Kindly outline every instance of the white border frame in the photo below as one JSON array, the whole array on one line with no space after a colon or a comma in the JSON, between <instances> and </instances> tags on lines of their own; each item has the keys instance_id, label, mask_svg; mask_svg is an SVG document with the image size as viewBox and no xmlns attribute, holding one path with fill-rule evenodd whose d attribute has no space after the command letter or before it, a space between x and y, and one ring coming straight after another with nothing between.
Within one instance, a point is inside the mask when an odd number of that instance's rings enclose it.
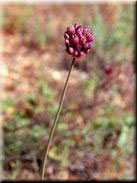
<instances>
[{"instance_id":1,"label":"white border frame","mask_svg":"<svg viewBox=\"0 0 137 183\"><path fill-rule=\"evenodd\" d=\"M34 4L49 3L49 4L56 3L85 3L83 4L88 3L110 3L108 4L117 3L134 3L137 1L135 0L0 0L0 16L2 20L2 5L10 3L23 3ZM3 150L3 143L2 138L3 140L2 129L2 113L0 109L0 180L4 179L4 173L2 167L2 160L4 157L3 152L2 148ZM0 48L2 48L3 41L2 37L1 28L0 30ZM1 56L2 50L0 50L0 58L1 60ZM0 87L0 91L1 93L1 89Z\"/></svg>"},{"instance_id":2,"label":"white border frame","mask_svg":"<svg viewBox=\"0 0 137 183\"><path fill-rule=\"evenodd\" d=\"M41 3L51 3L49 4L54 3L132 3L137 1L135 0L0 0L0 4L15 3L27 3L31 4L36 3L40 4Z\"/></svg>"}]
</instances>

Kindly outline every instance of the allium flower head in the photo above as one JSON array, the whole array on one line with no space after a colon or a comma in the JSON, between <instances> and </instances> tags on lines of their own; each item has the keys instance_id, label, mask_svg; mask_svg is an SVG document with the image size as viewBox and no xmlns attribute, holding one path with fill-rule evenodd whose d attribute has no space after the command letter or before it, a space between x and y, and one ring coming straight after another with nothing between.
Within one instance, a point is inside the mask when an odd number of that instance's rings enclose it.
<instances>
[{"instance_id":1,"label":"allium flower head","mask_svg":"<svg viewBox=\"0 0 137 183\"><path fill-rule=\"evenodd\" d=\"M79 24L75 24L70 26L69 26L64 34L65 43L66 47L66 51L71 55L74 57L82 57L86 55L90 50L92 48L93 42L95 38L95 35L91 32L90 28L86 26L86 27L83 26Z\"/></svg>"}]
</instances>

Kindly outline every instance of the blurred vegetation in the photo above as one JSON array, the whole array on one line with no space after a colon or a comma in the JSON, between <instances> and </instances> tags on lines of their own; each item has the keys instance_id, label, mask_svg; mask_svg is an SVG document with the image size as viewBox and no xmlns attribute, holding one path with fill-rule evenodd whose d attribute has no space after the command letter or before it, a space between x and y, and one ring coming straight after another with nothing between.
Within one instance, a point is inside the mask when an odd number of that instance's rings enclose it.
<instances>
[{"instance_id":1,"label":"blurred vegetation","mask_svg":"<svg viewBox=\"0 0 137 183\"><path fill-rule=\"evenodd\" d=\"M87 77L84 81L78 81L72 88L70 83L70 89L75 95L66 97L63 111L60 117L59 121L49 154L48 167L55 163L55 170L51 173L47 168L47 175L51 178L55 178L58 172L73 169L71 165L75 164L71 155L74 151L76 160L84 162L84 152L89 151L92 155L89 159L92 165L94 159L98 160L98 156L104 157L105 156L109 157L110 165L120 167L123 163L125 158L132 153L134 153L133 143L134 133L134 110L128 109L128 101L125 101L124 107L114 102L123 96L120 92L120 87L124 87L117 82L118 75L123 71L123 64L132 66L134 46L134 36L133 21L134 9L133 5L122 5L118 4L114 5L51 5L45 6L35 5L7 5L3 10L3 15L1 22L3 32L6 36L10 35L14 36L19 35L23 46L32 53L35 50L41 54L45 52L51 55L63 55L63 63L66 62L67 56L62 49L63 45L63 32L70 23L79 22L83 24L89 24L96 35L96 39L93 50L84 59L85 66L87 63L87 68L85 72ZM35 81L36 84L34 92L20 93L20 99L15 100L17 96L5 92L4 96L0 96L0 107L3 113L4 147L4 152L5 156L4 167L7 172L6 176L9 178L18 178L21 170L21 166L26 159L30 160L36 176L39 170L44 152L54 117L57 111L61 89L52 84L51 78L43 74L43 66L41 63L40 73ZM105 74L104 70L105 64L112 64L113 68L113 72L112 77ZM128 168L125 168L122 175L115 177L118 179L122 178L129 179L133 177L128 173ZM101 104L96 107L94 107L101 97L105 99L106 92L108 98ZM108 86L104 85L98 89L98 87L103 81L107 82ZM84 176L91 179L93 175L90 174L91 170ZM124 73L124 79L126 82L128 76ZM93 173L100 170L93 167ZM81 76L82 70L76 68ZM104 161L99 159L98 165ZM93 100L95 102L93 106L90 106ZM85 62L85 60L91 60L91 62ZM87 171L86 165L83 171ZM75 178L81 178L78 174ZM58 67L55 64L55 71ZM71 89L74 88L75 92ZM121 68L120 72L118 68ZM68 93L67 95L73 95Z\"/></svg>"}]
</instances>

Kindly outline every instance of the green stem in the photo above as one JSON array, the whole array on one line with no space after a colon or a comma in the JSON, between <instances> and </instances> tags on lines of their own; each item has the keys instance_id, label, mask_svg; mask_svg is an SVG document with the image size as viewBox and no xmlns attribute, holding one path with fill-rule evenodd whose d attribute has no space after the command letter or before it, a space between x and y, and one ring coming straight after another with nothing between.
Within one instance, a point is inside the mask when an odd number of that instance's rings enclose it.
<instances>
[{"instance_id":1,"label":"green stem","mask_svg":"<svg viewBox=\"0 0 137 183\"><path fill-rule=\"evenodd\" d=\"M44 180L45 169L46 163L47 158L51 142L53 136L57 123L62 107L64 99L66 92L66 88L67 90L68 83L71 73L72 70L75 62L75 58L73 58L70 69L68 74L67 79L65 83L65 84L62 94L58 110L56 114L56 116L51 130L48 141L47 148L45 154L43 163L42 170L41 180Z\"/></svg>"}]
</instances>

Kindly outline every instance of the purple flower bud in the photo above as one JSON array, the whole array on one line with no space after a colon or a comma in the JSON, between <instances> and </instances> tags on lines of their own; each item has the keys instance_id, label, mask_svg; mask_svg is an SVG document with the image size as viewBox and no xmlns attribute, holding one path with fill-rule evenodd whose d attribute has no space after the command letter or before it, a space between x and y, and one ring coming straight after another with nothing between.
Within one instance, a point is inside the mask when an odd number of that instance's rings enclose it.
<instances>
[{"instance_id":1,"label":"purple flower bud","mask_svg":"<svg viewBox=\"0 0 137 183\"><path fill-rule=\"evenodd\" d=\"M81 57L85 56L85 53L82 51L80 51L79 56Z\"/></svg>"},{"instance_id":2,"label":"purple flower bud","mask_svg":"<svg viewBox=\"0 0 137 183\"><path fill-rule=\"evenodd\" d=\"M83 32L83 34L85 34L89 33L90 29L89 31L89 28L85 28Z\"/></svg>"},{"instance_id":3,"label":"purple flower bud","mask_svg":"<svg viewBox=\"0 0 137 183\"><path fill-rule=\"evenodd\" d=\"M92 41L94 41L96 37L96 35L94 34L92 34Z\"/></svg>"},{"instance_id":4,"label":"purple flower bud","mask_svg":"<svg viewBox=\"0 0 137 183\"><path fill-rule=\"evenodd\" d=\"M77 44L79 43L79 38L76 34L73 38L72 36L72 43L76 45Z\"/></svg>"},{"instance_id":5,"label":"purple flower bud","mask_svg":"<svg viewBox=\"0 0 137 183\"><path fill-rule=\"evenodd\" d=\"M83 27L79 27L77 30L77 32L79 32L83 33L84 29Z\"/></svg>"},{"instance_id":6,"label":"purple flower bud","mask_svg":"<svg viewBox=\"0 0 137 183\"><path fill-rule=\"evenodd\" d=\"M86 36L87 40L88 41L92 41L92 36L89 32Z\"/></svg>"},{"instance_id":7,"label":"purple flower bud","mask_svg":"<svg viewBox=\"0 0 137 183\"><path fill-rule=\"evenodd\" d=\"M64 37L65 39L69 39L69 35L66 33L65 32Z\"/></svg>"},{"instance_id":8,"label":"purple flower bud","mask_svg":"<svg viewBox=\"0 0 137 183\"><path fill-rule=\"evenodd\" d=\"M86 39L83 35L80 39L80 44L83 45L85 44L87 40Z\"/></svg>"},{"instance_id":9,"label":"purple flower bud","mask_svg":"<svg viewBox=\"0 0 137 183\"><path fill-rule=\"evenodd\" d=\"M75 25L74 23L74 28L77 29L80 27L81 27L81 25L76 23Z\"/></svg>"},{"instance_id":10,"label":"purple flower bud","mask_svg":"<svg viewBox=\"0 0 137 183\"><path fill-rule=\"evenodd\" d=\"M89 53L90 49L88 49L84 51L86 54Z\"/></svg>"},{"instance_id":11,"label":"purple flower bud","mask_svg":"<svg viewBox=\"0 0 137 183\"><path fill-rule=\"evenodd\" d=\"M78 51L75 50L73 55L77 57L78 55Z\"/></svg>"},{"instance_id":12,"label":"purple flower bud","mask_svg":"<svg viewBox=\"0 0 137 183\"><path fill-rule=\"evenodd\" d=\"M73 25L67 28L67 32L69 35L73 35L75 33L75 29Z\"/></svg>"},{"instance_id":13,"label":"purple flower bud","mask_svg":"<svg viewBox=\"0 0 137 183\"><path fill-rule=\"evenodd\" d=\"M85 44L84 47L85 50L90 49L92 47L92 43L90 42L89 42Z\"/></svg>"},{"instance_id":14,"label":"purple flower bud","mask_svg":"<svg viewBox=\"0 0 137 183\"><path fill-rule=\"evenodd\" d=\"M79 44L77 44L76 47L78 51L80 51L82 46Z\"/></svg>"},{"instance_id":15,"label":"purple flower bud","mask_svg":"<svg viewBox=\"0 0 137 183\"><path fill-rule=\"evenodd\" d=\"M72 47L68 47L68 52L69 54L73 54L74 53L74 49Z\"/></svg>"},{"instance_id":16,"label":"purple flower bud","mask_svg":"<svg viewBox=\"0 0 137 183\"><path fill-rule=\"evenodd\" d=\"M70 43L68 39L65 39L65 44L67 45L71 44Z\"/></svg>"},{"instance_id":17,"label":"purple flower bud","mask_svg":"<svg viewBox=\"0 0 137 183\"><path fill-rule=\"evenodd\" d=\"M83 37L82 36L82 32L81 31L77 31L76 33L79 38Z\"/></svg>"},{"instance_id":18,"label":"purple flower bud","mask_svg":"<svg viewBox=\"0 0 137 183\"><path fill-rule=\"evenodd\" d=\"M95 39L95 35L94 35L90 33L89 33L86 35L87 41L93 41Z\"/></svg>"}]
</instances>

